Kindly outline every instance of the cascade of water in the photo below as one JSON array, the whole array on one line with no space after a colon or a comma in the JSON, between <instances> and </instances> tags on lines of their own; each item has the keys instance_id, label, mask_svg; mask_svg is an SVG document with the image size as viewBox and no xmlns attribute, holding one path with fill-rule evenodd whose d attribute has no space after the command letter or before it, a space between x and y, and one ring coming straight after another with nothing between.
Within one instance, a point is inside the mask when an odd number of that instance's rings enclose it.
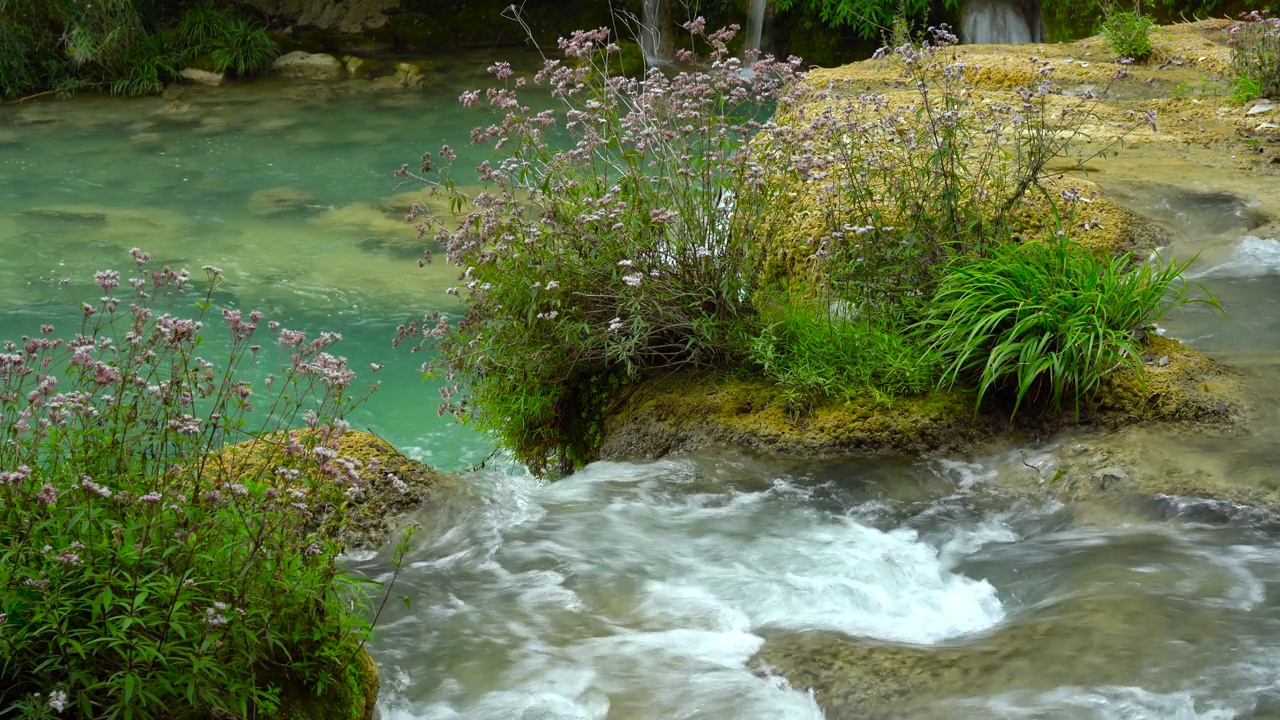
<instances>
[{"instance_id":1,"label":"cascade of water","mask_svg":"<svg viewBox=\"0 0 1280 720\"><path fill-rule=\"evenodd\" d=\"M669 12L667 5L668 0L644 0L642 24L640 31L639 43L647 65L652 66L666 64L669 60L670 51L668 40L664 31Z\"/></svg>"},{"instance_id":2,"label":"cascade of water","mask_svg":"<svg viewBox=\"0 0 1280 720\"><path fill-rule=\"evenodd\" d=\"M967 44L1024 44L1043 41L1044 30L1039 10L1034 0L968 0L963 6L961 28L962 41Z\"/></svg>"},{"instance_id":3,"label":"cascade of water","mask_svg":"<svg viewBox=\"0 0 1280 720\"><path fill-rule=\"evenodd\" d=\"M745 50L758 50L761 46L766 5L765 0L750 0Z\"/></svg>"}]
</instances>

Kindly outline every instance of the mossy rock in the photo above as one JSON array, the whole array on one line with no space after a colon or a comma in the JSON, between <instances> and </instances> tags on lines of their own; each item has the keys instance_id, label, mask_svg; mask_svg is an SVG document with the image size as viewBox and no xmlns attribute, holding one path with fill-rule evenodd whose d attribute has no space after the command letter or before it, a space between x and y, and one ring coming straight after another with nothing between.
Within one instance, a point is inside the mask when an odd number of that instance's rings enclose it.
<instances>
[{"instance_id":1,"label":"mossy rock","mask_svg":"<svg viewBox=\"0 0 1280 720\"><path fill-rule=\"evenodd\" d=\"M929 646L887 643L823 631L795 632L766 632L766 642L748 664L758 672L784 677L792 688L812 691L828 720L951 720L956 709L934 704L941 700L1017 690L1049 691L1064 685L1142 685L1147 666L1170 648L1194 647L1220 650L1234 642L1229 630L1208 613L1188 611L1178 598L1155 595L1138 598L1108 591L1115 579L1086 567L1069 581L1073 591L1036 609L1034 617L1013 617L992 630ZM1186 666L1194 664L1194 656L1171 660ZM1153 646L1153 638L1170 647Z\"/></svg>"},{"instance_id":2,"label":"mossy rock","mask_svg":"<svg viewBox=\"0 0 1280 720\"><path fill-rule=\"evenodd\" d=\"M829 399L799 413L787 402L782 389L768 379L716 373L690 372L643 382L632 389L615 412L606 419L600 455L605 458L658 457L674 452L714 445L732 445L763 452L835 455L917 454L936 451L956 451L969 447L974 441L1008 427L1004 420L988 414L973 415L974 395L960 391L941 391L887 403L868 396L842 400Z\"/></svg>"},{"instance_id":3,"label":"mossy rock","mask_svg":"<svg viewBox=\"0 0 1280 720\"><path fill-rule=\"evenodd\" d=\"M424 464L405 456L384 440L369 432L347 431L338 441L336 449L339 458L356 460L364 487L364 493L355 499L343 533L343 541L349 547L378 547L393 538L407 514L419 508L442 489L453 486L455 481ZM287 441L284 432L274 432L211 453L207 469L218 482L232 483L244 479L276 478L275 469L288 463L285 452ZM310 431L291 431L295 440L301 440L301 434Z\"/></svg>"},{"instance_id":4,"label":"mossy rock","mask_svg":"<svg viewBox=\"0 0 1280 720\"><path fill-rule=\"evenodd\" d=\"M1144 340L1144 373L1123 368L1107 376L1098 395L1080 410L1051 413L1024 409L1014 418L1007 402L988 401L975 413L975 394L961 389L937 390L925 395L887 402L873 397L829 398L799 412L787 402L782 388L766 378L739 374L688 372L650 379L633 387L606 419L599 456L606 459L649 458L711 446L734 446L758 452L815 456L904 455L962 451L1004 433L1023 432L1044 435L1082 423L1111 428L1147 422L1187 423L1228 427L1240 424L1246 418L1242 375L1173 340L1152 335Z\"/></svg>"},{"instance_id":5,"label":"mossy rock","mask_svg":"<svg viewBox=\"0 0 1280 720\"><path fill-rule=\"evenodd\" d=\"M281 688L280 709L274 717L280 720L373 720L380 686L380 678L376 665L365 647L356 644L354 640L349 640L342 656L351 658L349 662L331 667L330 672L334 682L318 693L312 688L291 680L287 675L277 681Z\"/></svg>"}]
</instances>

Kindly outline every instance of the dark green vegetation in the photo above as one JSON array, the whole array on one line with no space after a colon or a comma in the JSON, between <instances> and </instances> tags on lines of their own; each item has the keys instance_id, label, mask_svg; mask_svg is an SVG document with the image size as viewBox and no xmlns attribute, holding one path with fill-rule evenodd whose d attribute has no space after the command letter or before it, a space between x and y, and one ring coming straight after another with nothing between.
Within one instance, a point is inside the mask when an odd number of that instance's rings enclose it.
<instances>
[{"instance_id":1,"label":"dark green vegetation","mask_svg":"<svg viewBox=\"0 0 1280 720\"><path fill-rule=\"evenodd\" d=\"M371 489L377 469L343 454L344 414L365 398L351 393L356 374L326 351L338 338L327 333L311 341L252 312L224 311L218 321L229 334L230 358L221 369L204 359L202 328L219 271L210 267L208 292L190 300L181 295L189 276L166 268L122 291L119 272L98 272L99 304L84 304L83 322L70 337L58 337L51 325L5 346L0 363L0 718L166 718L290 716L308 698L327 708L323 717L357 720L377 683L361 648L372 629L365 583L341 569L337 560L351 504ZM288 359L286 367L261 387L240 379L242 369L260 349L256 342L271 343ZM236 463L224 443L256 438L238 449L256 461ZM148 277L144 254L135 250L140 277ZM168 315L185 313L193 301L199 311L190 319Z\"/></svg>"},{"instance_id":2,"label":"dark green vegetation","mask_svg":"<svg viewBox=\"0 0 1280 720\"><path fill-rule=\"evenodd\" d=\"M1144 60L1154 51L1150 35L1156 24L1149 16L1143 14L1139 6L1131 10L1123 10L1112 7L1107 10L1105 19L1100 28L1100 32L1106 40L1109 48L1121 58L1131 58L1139 61Z\"/></svg>"},{"instance_id":3,"label":"dark green vegetation","mask_svg":"<svg viewBox=\"0 0 1280 720\"><path fill-rule=\"evenodd\" d=\"M989 257L961 262L943 277L921 324L929 348L939 354L946 365L942 382L977 383L979 402L989 393L1004 393L1014 398L1014 413L1026 401L1058 408L1067 400L1077 409L1097 390L1106 374L1126 366L1141 376L1141 330L1148 328L1168 310L1192 300L1217 305L1211 296L1189 298L1182 278L1186 265L1174 261L1162 267L1136 261L1128 254L1107 260L1063 237L1046 242L1002 245Z\"/></svg>"},{"instance_id":4,"label":"dark green vegetation","mask_svg":"<svg viewBox=\"0 0 1280 720\"><path fill-rule=\"evenodd\" d=\"M171 0L0 0L0 97L13 98L44 91L66 94L82 89L133 95L157 92L185 67L196 67L236 76L249 76L268 67L276 55L276 47L263 24L236 16L230 4L200 4Z\"/></svg>"},{"instance_id":5,"label":"dark green vegetation","mask_svg":"<svg viewBox=\"0 0 1280 720\"><path fill-rule=\"evenodd\" d=\"M1191 299L1181 284L1183 265L1154 266L1074 244L1076 205L1089 200L1045 168L1067 156L1098 100L1087 93L1061 106L1048 61L1035 63L1036 89L1018 88L1010 103L976 102L952 36L940 29L924 47L903 46L879 61L909 89L891 97L830 95L800 83L799 63L765 63L746 76L727 49L729 35L688 26L711 50L692 71L640 81L609 76L606 32L580 33L561 43L571 63L550 62L534 81L549 85L567 112L534 112L520 103L517 80L503 63L491 68L504 87L463 95L464 106L484 102L502 118L474 135L498 151L480 170L485 192L464 194L451 174L452 149L424 158L418 177L468 211L462 224L424 212L422 232L433 233L459 267L467 314L458 324L437 316L418 327L440 354L435 370L452 382L440 408L493 433L536 472L564 473L594 457L603 419L636 381L696 368L770 378L797 414L824 398L890 403L956 385L1029 414L1090 403L1102 378L1122 367L1142 373L1136 348L1153 320ZM776 121L761 122L777 102Z\"/></svg>"}]
</instances>

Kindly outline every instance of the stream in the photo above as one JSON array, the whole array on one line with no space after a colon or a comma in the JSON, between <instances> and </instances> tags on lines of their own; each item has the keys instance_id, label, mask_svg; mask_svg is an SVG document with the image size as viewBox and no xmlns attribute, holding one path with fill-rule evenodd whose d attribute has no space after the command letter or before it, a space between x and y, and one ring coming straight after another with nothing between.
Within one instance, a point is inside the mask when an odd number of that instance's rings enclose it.
<instances>
[{"instance_id":1,"label":"stream","mask_svg":"<svg viewBox=\"0 0 1280 720\"><path fill-rule=\"evenodd\" d=\"M815 462L710 452L651 462L599 463L555 484L544 483L499 456L443 502L426 509L394 594L382 617L372 652L384 677L378 712L383 720L786 720L825 717L814 697L761 670L770 648L834 637L857 658L855 683L911 702L898 718L1093 720L1280 718L1280 527L1187 497L1145 504L1059 503L1008 491L1083 456L1128 458L1127 473L1191 472L1268 489L1280 481L1280 182L1205 167L1149 149L1108 161L1094 180L1121 201L1169 226L1173 256L1199 256L1191 273L1227 306L1227 315L1196 307L1162 322L1162 330L1244 371L1259 409L1244 435L1191 437L1151 428L1057 437L1042 443L987 447L963 457ZM465 154L471 125L484 121L458 107L457 93L482 81L488 54L435 59L426 91L378 91L355 80L331 85L268 81L216 89L187 89L180 98L78 99L0 108L0 338L32 333L42 321L74 322L97 269L127 269L129 247L142 247L164 264L223 267L229 281L215 298L219 305L262 310L291 328L342 331L341 351L358 367L383 362L382 387L351 421L443 471L468 468L490 455L490 440L436 415L437 392L417 371L423 357L390 348L395 326L433 310L458 311L444 291L457 275L441 262L418 268L421 245L402 218L419 189L397 184L390 172L447 142ZM350 557L351 566L378 579L390 573L390 550ZM72 296L57 286L61 277L78 278ZM851 710L829 718L882 717ZM266 358L251 373L271 372Z\"/></svg>"}]
</instances>

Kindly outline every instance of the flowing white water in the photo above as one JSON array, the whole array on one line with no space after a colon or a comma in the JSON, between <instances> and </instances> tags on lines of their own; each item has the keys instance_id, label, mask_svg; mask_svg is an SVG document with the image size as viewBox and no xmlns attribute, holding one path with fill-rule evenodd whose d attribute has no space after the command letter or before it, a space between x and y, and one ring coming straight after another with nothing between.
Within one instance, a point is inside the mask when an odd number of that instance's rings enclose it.
<instances>
[{"instance_id":1,"label":"flowing white water","mask_svg":"<svg viewBox=\"0 0 1280 720\"><path fill-rule=\"evenodd\" d=\"M1043 37L1039 15L1034 6L1034 0L967 0L962 9L961 33L963 42L967 44L1025 44L1040 41Z\"/></svg>"},{"instance_id":2,"label":"flowing white water","mask_svg":"<svg viewBox=\"0 0 1280 720\"><path fill-rule=\"evenodd\" d=\"M669 62L665 45L665 22L667 15L667 4L669 0L643 0L643 16L640 31L639 43L647 65L651 67L662 65Z\"/></svg>"},{"instance_id":3,"label":"flowing white water","mask_svg":"<svg viewBox=\"0 0 1280 720\"><path fill-rule=\"evenodd\" d=\"M1223 260L1190 275L1193 277L1251 278L1273 275L1280 275L1280 240L1273 238L1264 238L1250 235L1244 237L1237 243L1229 256Z\"/></svg>"},{"instance_id":4,"label":"flowing white water","mask_svg":"<svg viewBox=\"0 0 1280 720\"><path fill-rule=\"evenodd\" d=\"M745 49L749 51L758 51L761 47L766 7L766 0L750 0Z\"/></svg>"},{"instance_id":5,"label":"flowing white water","mask_svg":"<svg viewBox=\"0 0 1280 720\"><path fill-rule=\"evenodd\" d=\"M391 678L383 711L386 718L661 718L678 717L788 719L821 717L811 697L752 673L747 663L770 631L823 629L887 641L928 644L991 628L1005 616L993 585L950 568L956 548L946 558L914 529L880 530L815 504L814 491L783 480L733 488L707 482L693 462L642 465L602 463L552 485L517 476L489 476L490 486L454 528L411 555L405 581L414 599L413 611L393 617L381 630L379 648L396 648L383 658L392 666L426 668ZM468 659L445 662L422 645L460 650ZM971 529L991 540L1008 540L1006 528ZM976 536L965 541L974 548L986 543Z\"/></svg>"}]
</instances>

